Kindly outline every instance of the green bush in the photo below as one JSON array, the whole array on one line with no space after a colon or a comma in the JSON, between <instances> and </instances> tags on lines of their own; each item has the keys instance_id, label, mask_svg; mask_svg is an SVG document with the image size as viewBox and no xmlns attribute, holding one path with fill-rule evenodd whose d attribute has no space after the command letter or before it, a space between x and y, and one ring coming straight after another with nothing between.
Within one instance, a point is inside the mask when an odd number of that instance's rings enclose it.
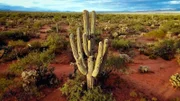
<instances>
[{"instance_id":1,"label":"green bush","mask_svg":"<svg viewBox=\"0 0 180 101\"><path fill-rule=\"evenodd\" d=\"M175 21L171 20L170 21L163 23L161 27L160 28L166 32L170 32L172 34L176 35L180 34L180 28L179 30L180 26L180 25L179 21Z\"/></svg>"},{"instance_id":2,"label":"green bush","mask_svg":"<svg viewBox=\"0 0 180 101\"><path fill-rule=\"evenodd\" d=\"M163 40L159 42L156 43L154 47L154 54L161 57L166 60L170 60L170 59L174 58L174 56L176 52L176 48L174 46L174 40L170 40L164 39L166 40Z\"/></svg>"},{"instance_id":3,"label":"green bush","mask_svg":"<svg viewBox=\"0 0 180 101\"><path fill-rule=\"evenodd\" d=\"M122 39L117 40L119 39L117 39L113 39L115 40L112 40L111 44L113 48L121 51L125 51L130 49L131 47L132 49L133 43L128 40Z\"/></svg>"},{"instance_id":4,"label":"green bush","mask_svg":"<svg viewBox=\"0 0 180 101\"><path fill-rule=\"evenodd\" d=\"M1 80L0 85L0 100L2 100L4 95L5 91L9 89L9 86L13 84L14 83L13 80L11 80L4 78L0 78L0 82Z\"/></svg>"},{"instance_id":5,"label":"green bush","mask_svg":"<svg viewBox=\"0 0 180 101\"><path fill-rule=\"evenodd\" d=\"M0 82L1 80L0 85L0 93L2 93L7 89L9 85L13 84L13 81L5 78L0 78Z\"/></svg>"},{"instance_id":6,"label":"green bush","mask_svg":"<svg viewBox=\"0 0 180 101\"><path fill-rule=\"evenodd\" d=\"M180 49L180 39L176 40L175 41L174 46L176 49Z\"/></svg>"},{"instance_id":7,"label":"green bush","mask_svg":"<svg viewBox=\"0 0 180 101\"><path fill-rule=\"evenodd\" d=\"M64 37L60 37L60 35L58 34L50 34L47 38L46 43L45 41L44 46L48 46L51 50L52 48L52 51L57 52L61 51L65 49L66 49L66 48L68 44L68 43Z\"/></svg>"},{"instance_id":8,"label":"green bush","mask_svg":"<svg viewBox=\"0 0 180 101\"><path fill-rule=\"evenodd\" d=\"M166 32L162 31L164 30L159 29L151 31L144 35L148 37L159 38L164 38L166 34Z\"/></svg>"},{"instance_id":9,"label":"green bush","mask_svg":"<svg viewBox=\"0 0 180 101\"><path fill-rule=\"evenodd\" d=\"M112 99L112 94L107 93L102 90L99 86L97 87L92 88L94 89L90 89L88 90L86 89L85 80L84 76L79 76L81 75L77 76L74 80L69 80L64 84L62 88L59 89L63 92L61 93L67 97L68 101L114 101L113 97Z\"/></svg>"},{"instance_id":10,"label":"green bush","mask_svg":"<svg viewBox=\"0 0 180 101\"><path fill-rule=\"evenodd\" d=\"M16 74L18 74L22 72L24 70L28 68L30 68L34 66L37 67L43 66L47 66L53 58L54 56L51 52L50 53L48 49L47 51L41 52L32 52L28 54L28 55L23 58L19 59L19 61L11 64L10 67L10 71Z\"/></svg>"},{"instance_id":11,"label":"green bush","mask_svg":"<svg viewBox=\"0 0 180 101\"><path fill-rule=\"evenodd\" d=\"M127 67L127 63L131 62L131 58L126 54L121 54L118 56L112 56L108 57L107 61L106 62L106 68L117 70L115 69L119 70L117 69L122 69L126 67Z\"/></svg>"},{"instance_id":12,"label":"green bush","mask_svg":"<svg viewBox=\"0 0 180 101\"><path fill-rule=\"evenodd\" d=\"M88 91L84 92L84 96L83 96L81 101L114 101L116 100L112 98L112 93L109 94L108 92L108 94L104 93L100 87L96 87L90 90L86 90Z\"/></svg>"},{"instance_id":13,"label":"green bush","mask_svg":"<svg viewBox=\"0 0 180 101\"><path fill-rule=\"evenodd\" d=\"M26 46L26 42L25 42L22 40L18 40L16 41L9 41L8 46L13 47L25 47Z\"/></svg>"},{"instance_id":14,"label":"green bush","mask_svg":"<svg viewBox=\"0 0 180 101\"><path fill-rule=\"evenodd\" d=\"M25 33L21 31L2 31L4 32L0 32L0 40L7 40L8 39L17 40L21 39L26 41L30 39L29 38L27 34L23 34Z\"/></svg>"}]
</instances>

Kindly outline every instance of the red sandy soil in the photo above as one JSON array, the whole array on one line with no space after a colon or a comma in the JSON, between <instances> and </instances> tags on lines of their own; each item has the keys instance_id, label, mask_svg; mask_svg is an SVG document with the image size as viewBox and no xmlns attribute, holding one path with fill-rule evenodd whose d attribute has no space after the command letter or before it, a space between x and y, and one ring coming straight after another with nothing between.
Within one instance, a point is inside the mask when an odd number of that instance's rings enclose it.
<instances>
[{"instance_id":1,"label":"red sandy soil","mask_svg":"<svg viewBox=\"0 0 180 101\"><path fill-rule=\"evenodd\" d=\"M9 67L9 65L13 62L6 62L4 63L0 63L0 74L5 73Z\"/></svg>"},{"instance_id":2,"label":"red sandy soil","mask_svg":"<svg viewBox=\"0 0 180 101\"><path fill-rule=\"evenodd\" d=\"M50 64L50 66L55 67L55 71L54 72L59 79L63 81L60 82L62 83L61 85L67 81L68 77L69 74L72 73L73 73L73 66L70 66L70 62L72 61L69 61L73 59L72 58L69 52L67 52L56 56L55 61L54 59L55 63ZM62 94L59 88L58 88L54 90L46 90L45 93L48 93L46 97L41 100L43 101L67 101L65 97L63 96L62 95Z\"/></svg>"},{"instance_id":3,"label":"red sandy soil","mask_svg":"<svg viewBox=\"0 0 180 101\"><path fill-rule=\"evenodd\" d=\"M73 67L68 64L51 64L51 66L55 67L55 71L54 71L56 75L59 79L64 80L61 82L65 83L63 82L67 81L67 78L70 72L71 74L73 71ZM67 101L65 97L63 96L62 95L62 94L59 88L56 89L52 91L52 90L47 91L49 90L47 90L44 92L48 93L46 97L41 100L44 101Z\"/></svg>"},{"instance_id":4,"label":"red sandy soil","mask_svg":"<svg viewBox=\"0 0 180 101\"><path fill-rule=\"evenodd\" d=\"M138 89L146 94L146 95L159 98L160 101L165 101L178 97L180 97L180 91L172 87L169 81L170 76L178 72L180 73L180 69L176 59L170 60L172 61L167 61L160 58L153 60L150 59L146 56L138 54L134 59L134 62L130 64L129 65L130 69L129 70L130 74L126 75L121 75L121 77L131 84L134 84L131 86L135 86ZM140 65L144 65L149 66L152 73L142 74L138 72L138 69Z\"/></svg>"},{"instance_id":5,"label":"red sandy soil","mask_svg":"<svg viewBox=\"0 0 180 101\"><path fill-rule=\"evenodd\" d=\"M46 33L51 30L50 26L46 25L42 26L42 27L39 32L42 33Z\"/></svg>"}]
</instances>

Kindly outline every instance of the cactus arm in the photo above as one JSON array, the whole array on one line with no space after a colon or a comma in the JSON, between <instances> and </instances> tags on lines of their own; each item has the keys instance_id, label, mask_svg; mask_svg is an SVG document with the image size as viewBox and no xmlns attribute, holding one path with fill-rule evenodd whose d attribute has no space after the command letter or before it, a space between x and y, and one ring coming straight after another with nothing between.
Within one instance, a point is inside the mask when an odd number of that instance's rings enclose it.
<instances>
[{"instance_id":1,"label":"cactus arm","mask_svg":"<svg viewBox=\"0 0 180 101\"><path fill-rule=\"evenodd\" d=\"M95 67L92 73L92 76L95 77L98 75L100 68L103 58L103 43L101 42L99 42L98 50L97 59L96 57Z\"/></svg>"},{"instance_id":2,"label":"cactus arm","mask_svg":"<svg viewBox=\"0 0 180 101\"><path fill-rule=\"evenodd\" d=\"M80 28L78 26L77 31L77 44L78 54L80 57L84 57L83 56L82 44L81 37Z\"/></svg>"},{"instance_id":3,"label":"cactus arm","mask_svg":"<svg viewBox=\"0 0 180 101\"><path fill-rule=\"evenodd\" d=\"M83 15L84 29L84 34L85 32L88 36L89 34L89 12L86 10L83 11Z\"/></svg>"},{"instance_id":4,"label":"cactus arm","mask_svg":"<svg viewBox=\"0 0 180 101\"><path fill-rule=\"evenodd\" d=\"M79 58L80 56L82 59L82 64L85 68L86 66L86 64L84 60L83 55L84 54L83 51L82 46L82 42L81 37L80 28L77 28L77 46Z\"/></svg>"},{"instance_id":5,"label":"cactus arm","mask_svg":"<svg viewBox=\"0 0 180 101\"><path fill-rule=\"evenodd\" d=\"M102 70L105 64L106 58L107 60L108 47L108 39L106 39L104 40L103 53L103 59L100 70Z\"/></svg>"},{"instance_id":6,"label":"cactus arm","mask_svg":"<svg viewBox=\"0 0 180 101\"><path fill-rule=\"evenodd\" d=\"M78 60L78 54L75 42L74 34L70 34L70 44L72 49L73 55L76 61Z\"/></svg>"},{"instance_id":7,"label":"cactus arm","mask_svg":"<svg viewBox=\"0 0 180 101\"><path fill-rule=\"evenodd\" d=\"M83 35L83 45L84 53L87 55L85 56L89 56L88 45L88 41L87 34L85 32Z\"/></svg>"},{"instance_id":8,"label":"cactus arm","mask_svg":"<svg viewBox=\"0 0 180 101\"><path fill-rule=\"evenodd\" d=\"M84 64L83 66L82 59L83 58L79 57L76 62L78 69L83 75L86 75L87 73L87 68L86 70L87 66L86 68Z\"/></svg>"},{"instance_id":9,"label":"cactus arm","mask_svg":"<svg viewBox=\"0 0 180 101\"><path fill-rule=\"evenodd\" d=\"M95 11L92 11L91 26L91 33L89 34L95 34L95 25L96 19L96 15Z\"/></svg>"},{"instance_id":10,"label":"cactus arm","mask_svg":"<svg viewBox=\"0 0 180 101\"><path fill-rule=\"evenodd\" d=\"M103 51L103 55L104 57L107 53L108 45L108 39L104 39Z\"/></svg>"}]
</instances>

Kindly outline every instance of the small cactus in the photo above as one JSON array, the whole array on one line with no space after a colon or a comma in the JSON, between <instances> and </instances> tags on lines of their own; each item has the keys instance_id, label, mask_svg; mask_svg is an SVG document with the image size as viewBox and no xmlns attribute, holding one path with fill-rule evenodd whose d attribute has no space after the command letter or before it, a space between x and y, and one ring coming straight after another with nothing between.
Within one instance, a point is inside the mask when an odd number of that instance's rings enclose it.
<instances>
[{"instance_id":1,"label":"small cactus","mask_svg":"<svg viewBox=\"0 0 180 101\"><path fill-rule=\"evenodd\" d=\"M22 83L23 88L25 91L29 91L31 88L29 87L34 86L35 86L36 78L38 76L36 71L35 70L32 70L28 71L23 71L21 75L22 81L23 79L23 85Z\"/></svg>"},{"instance_id":2,"label":"small cactus","mask_svg":"<svg viewBox=\"0 0 180 101\"><path fill-rule=\"evenodd\" d=\"M148 73L149 71L149 67L147 66L142 66L142 64L139 68L139 72L142 73Z\"/></svg>"},{"instance_id":3,"label":"small cactus","mask_svg":"<svg viewBox=\"0 0 180 101\"><path fill-rule=\"evenodd\" d=\"M170 81L173 87L179 88L180 86L180 74L178 73L175 74L170 77Z\"/></svg>"}]
</instances>

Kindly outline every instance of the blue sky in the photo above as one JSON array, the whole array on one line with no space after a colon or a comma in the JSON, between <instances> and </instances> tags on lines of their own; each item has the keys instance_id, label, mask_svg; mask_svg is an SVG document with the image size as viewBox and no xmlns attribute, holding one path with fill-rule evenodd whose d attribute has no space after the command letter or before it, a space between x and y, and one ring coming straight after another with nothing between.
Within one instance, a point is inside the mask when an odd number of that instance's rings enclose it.
<instances>
[{"instance_id":1,"label":"blue sky","mask_svg":"<svg viewBox=\"0 0 180 101\"><path fill-rule=\"evenodd\" d=\"M0 8L1 10L5 9L16 10L29 10L36 11L43 10L62 11L81 11L85 9L89 10L102 11L141 11L164 10L175 10L180 9L180 0L0 0ZM27 9L22 9L25 8Z\"/></svg>"}]
</instances>

